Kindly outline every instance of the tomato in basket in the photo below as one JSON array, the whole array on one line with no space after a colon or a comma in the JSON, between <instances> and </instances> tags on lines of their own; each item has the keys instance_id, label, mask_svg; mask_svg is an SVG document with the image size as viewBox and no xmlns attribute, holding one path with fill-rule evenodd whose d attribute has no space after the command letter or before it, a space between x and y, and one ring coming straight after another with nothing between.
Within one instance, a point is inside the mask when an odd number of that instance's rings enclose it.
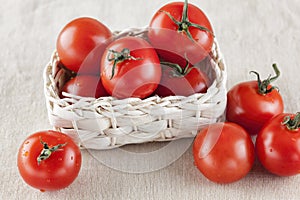
<instances>
[{"instance_id":1,"label":"tomato in basket","mask_svg":"<svg viewBox=\"0 0 300 200\"><path fill-rule=\"evenodd\" d=\"M210 180L217 183L231 183L239 180L248 174L252 167L255 159L255 154L254 145L249 134L240 126L236 124L228 122L223 123L218 123L210 125L198 133L194 141L193 148L193 153L195 164L196 166L203 175Z\"/></svg>"},{"instance_id":2,"label":"tomato in basket","mask_svg":"<svg viewBox=\"0 0 300 200\"><path fill-rule=\"evenodd\" d=\"M65 97L62 92L65 92L74 95L84 97L93 97L97 98L105 96L108 96L108 94L104 88L101 81L99 76L85 75L77 75L77 76L73 78L66 82L61 91L60 96L61 98Z\"/></svg>"},{"instance_id":3,"label":"tomato in basket","mask_svg":"<svg viewBox=\"0 0 300 200\"><path fill-rule=\"evenodd\" d=\"M259 74L256 72L251 72L256 74L258 79L257 81L248 81L240 83L231 88L227 94L227 104L226 119L231 122L237 123L246 129L248 133L254 135L258 133L266 122L278 114L282 113L284 109L283 101L281 96L276 87L271 85L271 82L275 81L279 76L280 72L275 64L272 64L273 68L276 74L277 75L273 77L269 76L266 80L261 81Z\"/></svg>"},{"instance_id":4,"label":"tomato in basket","mask_svg":"<svg viewBox=\"0 0 300 200\"><path fill-rule=\"evenodd\" d=\"M161 61L162 71L162 76L161 81L158 87L154 93L162 97L164 97L172 95L189 96L196 93L205 93L207 89L209 84L209 80L207 76L197 67L192 65L187 61L184 63L175 63Z\"/></svg>"},{"instance_id":5,"label":"tomato in basket","mask_svg":"<svg viewBox=\"0 0 300 200\"><path fill-rule=\"evenodd\" d=\"M65 67L79 74L90 74L95 75L99 74L99 64L101 60L101 57L107 45L112 39L112 34L110 30L103 24L97 20L92 18L85 17L81 17L73 20L66 25L61 31L58 36L56 45L57 51L61 61Z\"/></svg>"},{"instance_id":6,"label":"tomato in basket","mask_svg":"<svg viewBox=\"0 0 300 200\"><path fill-rule=\"evenodd\" d=\"M33 134L26 138L19 149L17 162L19 171L21 176L27 184L42 191L58 190L67 187L75 180L79 173L81 166L81 153L79 148L69 136L59 132L48 130L50 131L41 131Z\"/></svg>"},{"instance_id":7,"label":"tomato in basket","mask_svg":"<svg viewBox=\"0 0 300 200\"><path fill-rule=\"evenodd\" d=\"M185 0L185 2L174 2L167 4L161 8L155 13L150 22L148 35L150 42L157 50L160 57L167 61L179 59L186 58L192 64L196 64L205 58L211 50L213 44L214 38L212 27L205 13L195 5L189 3Z\"/></svg>"},{"instance_id":8,"label":"tomato in basket","mask_svg":"<svg viewBox=\"0 0 300 200\"><path fill-rule=\"evenodd\" d=\"M100 69L101 73L101 80L105 89L110 95L120 99L131 97L144 98L152 94L157 87L161 79L161 71L160 62L157 54L153 47L145 40L138 37L128 36L121 38L114 41L109 45L103 55Z\"/></svg>"},{"instance_id":9,"label":"tomato in basket","mask_svg":"<svg viewBox=\"0 0 300 200\"><path fill-rule=\"evenodd\" d=\"M300 142L300 111L296 114L284 113L280 114L269 120L257 136L256 141L256 149L257 155L262 165L270 172L277 175L282 176L290 176L299 174L300 170L300 150L299 146Z\"/></svg>"}]
</instances>

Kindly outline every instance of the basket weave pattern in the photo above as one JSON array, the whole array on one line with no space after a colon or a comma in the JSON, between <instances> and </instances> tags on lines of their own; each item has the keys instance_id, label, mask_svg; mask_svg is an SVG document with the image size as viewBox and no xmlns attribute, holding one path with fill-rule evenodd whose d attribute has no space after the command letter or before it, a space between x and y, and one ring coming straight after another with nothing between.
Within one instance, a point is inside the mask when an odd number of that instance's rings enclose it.
<instances>
[{"instance_id":1,"label":"basket weave pattern","mask_svg":"<svg viewBox=\"0 0 300 200\"><path fill-rule=\"evenodd\" d=\"M130 98L119 100L113 97L101 97L97 99L93 98L82 97L66 94L67 98L61 99L59 96L60 89L68 78L66 71L59 66L59 58L56 51L54 52L44 71L44 91L50 124L57 130L65 133L69 135L80 145L84 148L93 149L107 149L119 147L123 145L157 141L167 141L189 137L194 137L201 128L217 121L221 120L226 106L226 69L224 61L216 40L215 41L209 58L202 62L209 66L207 73L212 81L206 93L197 93L187 97L181 96L171 96L162 98L157 96L152 96L145 99L134 98ZM120 32L115 32L115 38L127 36L146 37L147 31L146 27L141 29L130 29Z\"/></svg>"}]
</instances>

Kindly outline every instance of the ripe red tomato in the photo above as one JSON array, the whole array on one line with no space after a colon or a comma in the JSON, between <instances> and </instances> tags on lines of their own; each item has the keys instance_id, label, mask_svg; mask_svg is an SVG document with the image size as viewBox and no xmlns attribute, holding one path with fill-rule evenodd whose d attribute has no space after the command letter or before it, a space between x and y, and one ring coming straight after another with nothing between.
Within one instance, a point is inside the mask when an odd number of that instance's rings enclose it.
<instances>
[{"instance_id":1,"label":"ripe red tomato","mask_svg":"<svg viewBox=\"0 0 300 200\"><path fill-rule=\"evenodd\" d=\"M296 114L291 114L282 113L269 120L263 128L258 135L256 139L256 149L257 155L262 165L270 172L277 175L282 176L288 176L295 175L299 174L300 170L300 113Z\"/></svg>"},{"instance_id":2,"label":"ripe red tomato","mask_svg":"<svg viewBox=\"0 0 300 200\"><path fill-rule=\"evenodd\" d=\"M81 153L79 148L70 137L62 133L54 131L42 131L31 135L23 142L18 152L18 159L17 161L20 174L26 183L35 188L45 191L56 190L64 188L70 185L77 177L81 167Z\"/></svg>"},{"instance_id":3,"label":"ripe red tomato","mask_svg":"<svg viewBox=\"0 0 300 200\"><path fill-rule=\"evenodd\" d=\"M158 95L163 97L173 95L177 95L188 96L197 93L203 93L207 91L208 85L209 80L207 76L198 68L188 63L182 66L178 64L171 63L165 62L161 62L162 66L162 76L161 81L158 87L154 93Z\"/></svg>"},{"instance_id":4,"label":"ripe red tomato","mask_svg":"<svg viewBox=\"0 0 300 200\"><path fill-rule=\"evenodd\" d=\"M101 60L101 57L105 48L112 38L112 34L110 30L103 24L95 19L86 17L82 17L71 21L62 29L58 36L56 45L58 54L63 65L69 69L80 74L91 74L95 75L99 74L99 64Z\"/></svg>"},{"instance_id":5,"label":"ripe red tomato","mask_svg":"<svg viewBox=\"0 0 300 200\"><path fill-rule=\"evenodd\" d=\"M243 128L236 124L227 122L228 123L218 123L211 125L199 132L195 139L193 146L193 152L195 164L202 174L211 181L219 183L230 183L241 179L250 171L253 165L255 157L254 146L250 136Z\"/></svg>"},{"instance_id":6,"label":"ripe red tomato","mask_svg":"<svg viewBox=\"0 0 300 200\"><path fill-rule=\"evenodd\" d=\"M279 76L279 72L275 64L273 67L276 72L276 76L272 78L269 78L263 81L260 80L258 75L258 81L254 81L244 82L238 84L231 88L227 95L227 110L226 117L228 121L236 123L240 125L246 129L248 133L254 135L258 133L266 122L273 117L278 114L283 112L284 108L282 97L279 93L274 87L270 85L270 82L275 80Z\"/></svg>"},{"instance_id":7,"label":"ripe red tomato","mask_svg":"<svg viewBox=\"0 0 300 200\"><path fill-rule=\"evenodd\" d=\"M153 17L150 23L148 35L150 42L157 50L159 56L165 60L170 61L169 58L173 59L184 58L188 59L191 64L196 64L206 57L211 50L213 44L214 38L212 27L204 12L194 5L188 4L186 0L185 2L174 2L167 4L158 10Z\"/></svg>"},{"instance_id":8,"label":"ripe red tomato","mask_svg":"<svg viewBox=\"0 0 300 200\"><path fill-rule=\"evenodd\" d=\"M101 78L97 76L85 75L79 75L69 80L63 87L61 93L61 98L63 98L62 92L64 92L72 94L77 96L88 97L93 97L97 98L105 96L108 96L108 94L104 88L100 79Z\"/></svg>"},{"instance_id":9,"label":"ripe red tomato","mask_svg":"<svg viewBox=\"0 0 300 200\"><path fill-rule=\"evenodd\" d=\"M109 45L102 58L101 67L101 80L105 89L110 95L120 99L124 98L133 97L144 98L152 94L159 84L161 77L161 71L160 62L156 52L150 44L142 38L132 37L128 36L116 40Z\"/></svg>"}]
</instances>

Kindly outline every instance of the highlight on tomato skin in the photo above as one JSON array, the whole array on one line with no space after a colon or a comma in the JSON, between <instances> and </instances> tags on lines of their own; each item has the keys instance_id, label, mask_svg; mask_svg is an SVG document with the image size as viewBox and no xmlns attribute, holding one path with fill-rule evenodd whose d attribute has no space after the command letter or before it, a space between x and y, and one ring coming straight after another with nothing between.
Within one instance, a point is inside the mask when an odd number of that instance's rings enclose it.
<instances>
[{"instance_id":1,"label":"highlight on tomato skin","mask_svg":"<svg viewBox=\"0 0 300 200\"><path fill-rule=\"evenodd\" d=\"M32 187L40 190L41 191L48 191L59 190L68 187L77 177L80 171L82 159L81 158L81 152L79 148L69 136L65 134L55 131L50 130L46 131L39 131L27 137L21 145L18 151L17 162L18 169L21 176L26 183Z\"/></svg>"},{"instance_id":2,"label":"highlight on tomato skin","mask_svg":"<svg viewBox=\"0 0 300 200\"><path fill-rule=\"evenodd\" d=\"M160 57L167 61L168 58L185 57L194 65L204 59L210 53L214 40L214 35L212 27L208 18L200 8L190 3L186 0L185 2L172 2L167 4L162 7L155 13L150 22L148 36L151 44L157 51Z\"/></svg>"},{"instance_id":3,"label":"highlight on tomato skin","mask_svg":"<svg viewBox=\"0 0 300 200\"><path fill-rule=\"evenodd\" d=\"M85 75L77 75L71 79L66 82L61 90L60 95L61 98L64 98L63 92L78 96L85 97L92 97L96 98L108 96L108 94L103 86L99 76Z\"/></svg>"},{"instance_id":4,"label":"highlight on tomato skin","mask_svg":"<svg viewBox=\"0 0 300 200\"><path fill-rule=\"evenodd\" d=\"M175 60L171 62L166 62L162 61L161 63L162 71L162 75L161 80L157 88L154 92L154 95L159 95L157 96L164 97L173 95L182 96L189 96L196 93L205 93L210 85L210 81L208 77L205 73L200 70L200 68L192 65L187 61L182 62Z\"/></svg>"},{"instance_id":5,"label":"highlight on tomato skin","mask_svg":"<svg viewBox=\"0 0 300 200\"><path fill-rule=\"evenodd\" d=\"M266 80L261 80L259 74L254 71L250 71L257 75L257 81L246 81L239 83L235 85L227 92L227 97L226 120L240 125L247 130L248 133L252 135L257 135L264 125L268 120L284 111L284 103L281 95L278 90L279 89L270 83L274 81L280 76L280 72L275 63L272 66L275 72L275 76L269 76Z\"/></svg>"},{"instance_id":6,"label":"highlight on tomato skin","mask_svg":"<svg viewBox=\"0 0 300 200\"><path fill-rule=\"evenodd\" d=\"M57 38L56 45L57 52L59 56L60 60L66 68L78 74L99 75L99 65L101 57L106 47L111 41L113 39L113 35L109 28L102 23L96 19L89 17L80 17L71 21L63 27L59 34Z\"/></svg>"},{"instance_id":7,"label":"highlight on tomato skin","mask_svg":"<svg viewBox=\"0 0 300 200\"><path fill-rule=\"evenodd\" d=\"M114 41L108 46L103 55L100 66L101 80L104 87L109 94L119 99L133 97L142 99L150 96L157 87L161 79L161 70L159 58L154 48L144 39L137 37L128 36L121 38Z\"/></svg>"},{"instance_id":8,"label":"highlight on tomato skin","mask_svg":"<svg viewBox=\"0 0 300 200\"><path fill-rule=\"evenodd\" d=\"M199 132L194 140L193 149L194 162L198 170L209 180L218 183L231 183L239 180L246 176L252 168L255 158L254 145L250 136L242 127L236 124L228 122L218 123L210 125Z\"/></svg>"},{"instance_id":9,"label":"highlight on tomato skin","mask_svg":"<svg viewBox=\"0 0 300 200\"><path fill-rule=\"evenodd\" d=\"M300 150L299 146L300 140L300 112L295 114L291 113L281 113L269 120L257 136L255 145L256 153L260 162L265 169L271 173L280 176L291 176L298 175L300 171Z\"/></svg>"}]
</instances>

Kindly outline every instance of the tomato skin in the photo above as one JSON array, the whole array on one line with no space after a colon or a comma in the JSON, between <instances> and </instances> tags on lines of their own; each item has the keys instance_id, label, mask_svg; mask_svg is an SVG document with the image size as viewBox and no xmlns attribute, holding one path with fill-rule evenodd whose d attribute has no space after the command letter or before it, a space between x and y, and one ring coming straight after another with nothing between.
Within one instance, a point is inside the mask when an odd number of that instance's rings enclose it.
<instances>
[{"instance_id":1,"label":"tomato skin","mask_svg":"<svg viewBox=\"0 0 300 200\"><path fill-rule=\"evenodd\" d=\"M207 90L209 82L208 78L199 68L193 67L189 73L183 76L177 77L179 76L174 76L175 70L170 67L162 65L162 76L161 81L154 93L162 97L164 97L172 95L176 95L189 96L196 93L205 93Z\"/></svg>"},{"instance_id":2,"label":"tomato skin","mask_svg":"<svg viewBox=\"0 0 300 200\"><path fill-rule=\"evenodd\" d=\"M199 132L195 139L193 146L193 152L195 164L201 173L210 180L217 183L229 183L242 179L250 171L253 165L255 157L254 145L248 133L241 127L236 124L227 122L225 123L219 123L213 124Z\"/></svg>"},{"instance_id":3,"label":"tomato skin","mask_svg":"<svg viewBox=\"0 0 300 200\"><path fill-rule=\"evenodd\" d=\"M136 97L142 99L149 96L157 87L161 79L161 71L160 62L157 54L153 47L144 39L135 37L127 36L114 41L107 48L103 55L100 69L101 73L101 80L105 89L110 95L120 99L132 97ZM135 59L128 59L123 61L116 64L115 68L115 72L113 78L111 78L113 69L114 62L107 60L110 54L109 50L112 50L120 52L126 48L130 50L130 55Z\"/></svg>"},{"instance_id":4,"label":"tomato skin","mask_svg":"<svg viewBox=\"0 0 300 200\"><path fill-rule=\"evenodd\" d=\"M299 174L300 170L300 145L299 147L300 139L300 129L294 131L288 130L286 126L282 124L284 117L287 116L294 117L294 114L282 113L269 120L257 136L255 146L257 155L260 162L268 171L276 175L281 176L290 176Z\"/></svg>"},{"instance_id":5,"label":"tomato skin","mask_svg":"<svg viewBox=\"0 0 300 200\"><path fill-rule=\"evenodd\" d=\"M82 17L73 20L66 25L61 31L58 36L56 45L58 54L63 65L67 68L79 74L90 74L95 75L99 74L99 64L104 50L107 45L112 39L112 34L110 30L102 23L95 19L86 17Z\"/></svg>"},{"instance_id":6,"label":"tomato skin","mask_svg":"<svg viewBox=\"0 0 300 200\"><path fill-rule=\"evenodd\" d=\"M191 26L188 29L193 37L193 41L187 37L186 33L182 32L178 32L178 25L175 24L165 12L169 12L177 21L181 21L183 12L184 2L173 2L168 4L167 4L161 8L155 13L150 22L148 35L150 42L154 47L157 51L160 57L165 60L169 61L169 58L174 59L186 58L191 64L195 64L199 62L205 58L211 50L213 44L214 38L211 24L205 14L197 7L192 4L188 4L188 18L190 22L195 23L208 29L212 32L210 33Z\"/></svg>"},{"instance_id":7,"label":"tomato skin","mask_svg":"<svg viewBox=\"0 0 300 200\"><path fill-rule=\"evenodd\" d=\"M227 121L233 122L238 124L245 128L250 135L256 135L261 129L265 123L273 117L283 112L284 108L282 97L276 89L272 90L272 92L262 95L258 93L258 85L257 81L250 81L246 82L243 82L236 85L228 91L227 96L227 106L226 117Z\"/></svg>"},{"instance_id":8,"label":"tomato skin","mask_svg":"<svg viewBox=\"0 0 300 200\"><path fill-rule=\"evenodd\" d=\"M108 94L104 88L100 79L101 78L97 76L85 75L79 75L75 77L66 82L67 83L63 86L61 93L61 98L65 98L62 94L62 92L66 92L77 96L88 97L93 97L97 98L105 96L108 96Z\"/></svg>"},{"instance_id":9,"label":"tomato skin","mask_svg":"<svg viewBox=\"0 0 300 200\"><path fill-rule=\"evenodd\" d=\"M17 163L20 174L26 183L35 188L45 191L58 190L66 187L70 185L77 177L81 167L81 153L79 147L74 143L70 137L62 133L54 131L48 130L50 131L42 131L35 133L31 135L24 141L19 149L18 154L18 158ZM41 144L40 139L41 139L49 145L49 147L57 145L67 143L62 148L52 153L48 159L42 161L38 165L37 159L43 149L43 145Z\"/></svg>"}]
</instances>

